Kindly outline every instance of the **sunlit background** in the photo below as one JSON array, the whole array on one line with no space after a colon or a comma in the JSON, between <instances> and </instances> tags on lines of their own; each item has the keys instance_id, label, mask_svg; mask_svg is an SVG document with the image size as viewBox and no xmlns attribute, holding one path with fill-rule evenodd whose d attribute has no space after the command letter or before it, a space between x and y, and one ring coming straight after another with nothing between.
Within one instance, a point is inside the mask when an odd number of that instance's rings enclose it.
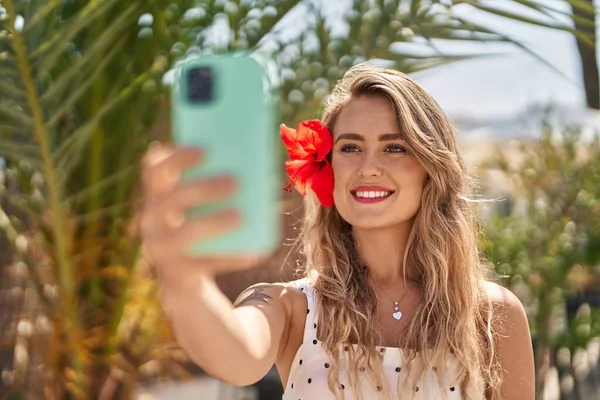
<instances>
[{"instance_id":1,"label":"sunlit background","mask_svg":"<svg viewBox=\"0 0 600 400\"><path fill-rule=\"evenodd\" d=\"M191 53L206 54L255 49L272 55L278 64L273 76L279 83L281 121L292 127L302 119L319 117L323 99L351 65L367 60L407 72L432 93L454 121L466 158L482 189L480 195L495 201L482 204L482 245L502 283L520 297L528 313L535 352L538 399L595 400L600 398L600 148L597 134L600 93L596 41L598 4L591 0L229 0L103 0L0 0L0 399L138 399L269 400L281 398L282 390L275 370L254 386L237 389L210 377L192 365L176 344L160 307L152 269L140 258L137 224L140 160L150 142L169 139L168 91L169 71L177 60ZM252 283L292 279L298 253L289 246L296 233L294 223L302 214L300 196L283 192L280 208L288 240L272 260L254 270L220 276L217 282L231 299Z\"/></svg>"}]
</instances>

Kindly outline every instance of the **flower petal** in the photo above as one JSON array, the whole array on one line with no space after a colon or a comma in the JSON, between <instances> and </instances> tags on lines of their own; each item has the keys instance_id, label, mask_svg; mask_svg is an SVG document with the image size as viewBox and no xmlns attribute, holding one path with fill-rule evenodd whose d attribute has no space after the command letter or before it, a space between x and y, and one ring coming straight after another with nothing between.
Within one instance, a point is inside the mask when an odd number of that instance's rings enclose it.
<instances>
[{"instance_id":1,"label":"flower petal","mask_svg":"<svg viewBox=\"0 0 600 400\"><path fill-rule=\"evenodd\" d=\"M311 188L318 198L323 206L324 207L331 207L334 203L333 195L334 183L334 176L332 167L329 162L322 163L318 172L311 176L308 182Z\"/></svg>"},{"instance_id":2,"label":"flower petal","mask_svg":"<svg viewBox=\"0 0 600 400\"><path fill-rule=\"evenodd\" d=\"M333 141L328 129L320 120L308 120L306 121L302 121L298 126L297 139L303 149L308 153L312 155L314 160L323 161L332 149Z\"/></svg>"},{"instance_id":3,"label":"flower petal","mask_svg":"<svg viewBox=\"0 0 600 400\"><path fill-rule=\"evenodd\" d=\"M286 161L285 165L290 180L294 185L300 194L305 195L306 193L306 189L307 181L312 177L319 172L319 167L316 163L305 160L293 160L289 161Z\"/></svg>"},{"instance_id":4,"label":"flower petal","mask_svg":"<svg viewBox=\"0 0 600 400\"><path fill-rule=\"evenodd\" d=\"M309 159L311 158L310 154L305 151L302 147L298 140L298 136L297 131L282 124L280 126L280 134L281 138L287 149L289 157L294 160Z\"/></svg>"}]
</instances>

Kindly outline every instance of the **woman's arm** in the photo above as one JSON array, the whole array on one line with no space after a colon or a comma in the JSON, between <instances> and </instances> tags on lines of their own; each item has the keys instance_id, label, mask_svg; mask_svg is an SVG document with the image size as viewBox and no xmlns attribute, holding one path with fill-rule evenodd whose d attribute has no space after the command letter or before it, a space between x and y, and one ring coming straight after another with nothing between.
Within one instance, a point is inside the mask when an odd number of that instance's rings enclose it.
<instances>
[{"instance_id":1,"label":"woman's arm","mask_svg":"<svg viewBox=\"0 0 600 400\"><path fill-rule=\"evenodd\" d=\"M212 376L236 386L245 386L255 383L266 375L275 362L280 351L285 345L283 338L287 327L291 308L289 294L291 289L283 284L260 284L252 286L244 291L233 305L219 289L211 277L206 276L194 292L169 293L163 297L163 304L171 321L176 339L183 349L187 351L192 360Z\"/></svg>"},{"instance_id":2,"label":"woman's arm","mask_svg":"<svg viewBox=\"0 0 600 400\"><path fill-rule=\"evenodd\" d=\"M487 283L486 291L492 300L495 312L499 314L494 323L494 330L498 333L497 352L503 372L501 387L501 400L535 400L535 374L532 344L527 317L524 309L519 299L509 290L499 285L492 283Z\"/></svg>"},{"instance_id":3,"label":"woman's arm","mask_svg":"<svg viewBox=\"0 0 600 400\"><path fill-rule=\"evenodd\" d=\"M212 277L221 272L246 269L265 261L269 254L242 255L234 254L207 256L190 255L191 244L212 239L240 228L243 218L237 210L221 209L191 217L185 216L188 210L229 199L237 193L239 185L233 177L214 176L201 178L191 181L181 179L184 172L193 166L201 166L206 157L202 149L161 146L152 148L144 158L143 169L144 196L140 219L144 257L152 263L161 282L162 305L171 321L175 337L192 359L208 373L229 383L242 386L251 384L262 378L273 366L280 348L286 344L282 337L287 328L290 315L289 296L290 290L284 284L268 285L245 293L236 309L217 287Z\"/></svg>"}]
</instances>

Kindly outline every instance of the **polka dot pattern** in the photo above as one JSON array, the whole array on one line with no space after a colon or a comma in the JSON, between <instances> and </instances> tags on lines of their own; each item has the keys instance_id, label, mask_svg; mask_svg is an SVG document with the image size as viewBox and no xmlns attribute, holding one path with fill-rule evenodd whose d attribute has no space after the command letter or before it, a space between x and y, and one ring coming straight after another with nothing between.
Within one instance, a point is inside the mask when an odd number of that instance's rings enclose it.
<instances>
[{"instance_id":1,"label":"polka dot pattern","mask_svg":"<svg viewBox=\"0 0 600 400\"><path fill-rule=\"evenodd\" d=\"M324 346L316 346L320 342L317 338L318 314L315 307L315 293L313 287L304 280L296 281L301 291L306 295L308 304L302 344L298 350L291 368L286 388L282 400L304 400L308 399L335 400L335 396L329 390L327 381L329 373L332 367L332 361L326 351ZM460 388L455 386L456 378L451 372L453 363L449 369L433 367L414 388L415 400L440 400L444 398L448 400L455 400L462 399ZM393 391L397 391L395 384L398 378L402 379L403 350L378 346L377 350L381 353L383 360L384 375L388 380ZM343 398L354 398L354 389L349 380L348 362L350 345L345 343L339 347L341 357L338 361L339 373L339 389L346 392ZM371 386L365 375L365 380L361 386L361 393L356 397L367 399L378 398L377 392L384 390L382 385ZM442 377L447 384L445 397L440 392L437 378ZM359 371L359 380L362 374L367 374L365 366L360 366Z\"/></svg>"}]
</instances>

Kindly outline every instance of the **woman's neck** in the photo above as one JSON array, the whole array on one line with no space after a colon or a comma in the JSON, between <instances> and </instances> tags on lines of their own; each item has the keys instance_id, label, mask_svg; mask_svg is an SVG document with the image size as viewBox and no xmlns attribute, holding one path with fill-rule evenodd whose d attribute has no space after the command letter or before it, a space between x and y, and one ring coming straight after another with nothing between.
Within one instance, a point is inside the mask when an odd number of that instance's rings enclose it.
<instances>
[{"instance_id":1,"label":"woman's neck","mask_svg":"<svg viewBox=\"0 0 600 400\"><path fill-rule=\"evenodd\" d=\"M352 230L360 262L368 268L369 274L374 281L382 287L397 288L404 286L404 274L405 270L404 261L405 252L412 227L412 222L409 224L383 229L363 229L352 226ZM410 271L406 271L408 276L410 276Z\"/></svg>"}]
</instances>

